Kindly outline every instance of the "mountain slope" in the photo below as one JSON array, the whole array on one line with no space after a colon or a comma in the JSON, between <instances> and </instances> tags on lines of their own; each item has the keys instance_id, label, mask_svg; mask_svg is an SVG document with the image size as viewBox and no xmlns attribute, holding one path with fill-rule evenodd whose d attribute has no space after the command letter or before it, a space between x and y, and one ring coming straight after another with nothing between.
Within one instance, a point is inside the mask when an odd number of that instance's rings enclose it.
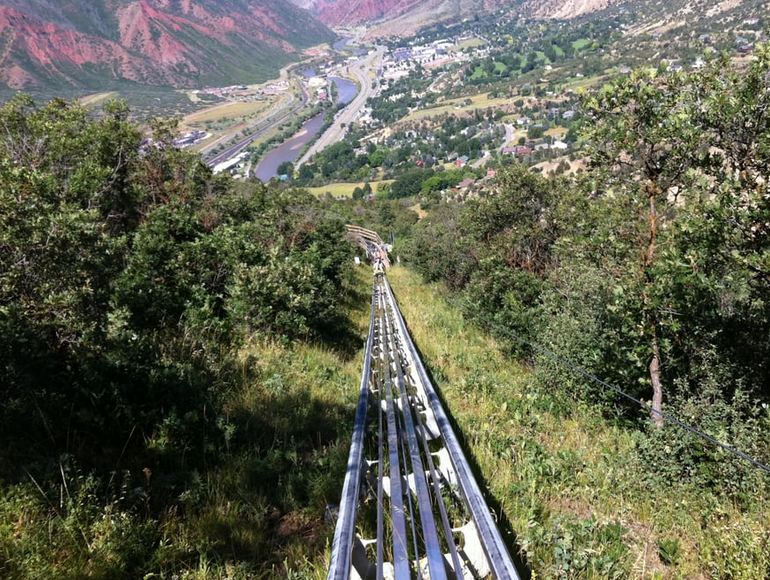
<instances>
[{"instance_id":1,"label":"mountain slope","mask_svg":"<svg viewBox=\"0 0 770 580\"><path fill-rule=\"evenodd\" d=\"M637 24L645 23L649 30L664 30L683 22L690 22L694 19L708 21L717 26L723 25L727 16L738 14L750 19L766 19L768 0L672 0L665 2L658 0L290 0L296 4L309 10L329 26L351 26L365 24L369 26L369 37L394 35L401 36L412 34L424 26L446 21L456 21L499 9L517 13L527 18L568 20L606 10L632 15Z\"/></svg>"},{"instance_id":2,"label":"mountain slope","mask_svg":"<svg viewBox=\"0 0 770 580\"><path fill-rule=\"evenodd\" d=\"M246 82L263 79L302 48L333 38L332 33L308 13L284 0L89 0L0 0L0 83L12 88L37 88L67 85L78 88L105 88L121 81L131 81L143 84L185 87L232 82Z\"/></svg>"},{"instance_id":3,"label":"mountain slope","mask_svg":"<svg viewBox=\"0 0 770 580\"><path fill-rule=\"evenodd\" d=\"M518 10L524 15L543 18L570 18L603 9L622 0L291 0L297 5L310 10L323 22L330 26L347 26L363 24L373 24L375 34L407 34L415 31L422 26L446 20L457 20L505 7Z\"/></svg>"},{"instance_id":4,"label":"mountain slope","mask_svg":"<svg viewBox=\"0 0 770 580\"><path fill-rule=\"evenodd\" d=\"M347 26L378 21L388 21L403 17L404 24L411 30L416 26L451 18L460 18L496 8L502 5L516 3L521 0L291 0L297 5L310 10L323 22L331 26Z\"/></svg>"}]
</instances>

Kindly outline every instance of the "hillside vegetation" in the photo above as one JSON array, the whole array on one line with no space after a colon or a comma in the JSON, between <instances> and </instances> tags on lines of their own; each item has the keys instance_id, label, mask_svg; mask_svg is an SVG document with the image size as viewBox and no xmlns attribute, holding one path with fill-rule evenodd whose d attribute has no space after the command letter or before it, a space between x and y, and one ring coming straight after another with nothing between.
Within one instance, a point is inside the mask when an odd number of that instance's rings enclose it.
<instances>
[{"instance_id":1,"label":"hillside vegetation","mask_svg":"<svg viewBox=\"0 0 770 580\"><path fill-rule=\"evenodd\" d=\"M761 579L770 576L770 476L750 462L675 425L675 418L770 464L770 47L758 45L750 62L736 72L726 58L710 61L702 70L640 69L583 97L574 131L588 148L585 170L570 177L543 177L520 164L502 168L462 204L438 193L465 176L457 171L413 169L374 193L368 183L350 200L318 199L287 184L238 183L212 174L199 157L173 149L174 124L152 123L152 142L131 122L125 104L108 102L99 117L58 99L42 106L20 96L0 109L0 576L12 578L307 578L324 576L333 521L331 505L339 501L361 362L371 275L353 267L354 250L343 240L344 223L375 227L385 240L395 234L395 252L407 265L389 274L408 322L513 552L535 578L711 577ZM346 144L329 154L329 176L345 170ZM361 199L368 184L376 199Z\"/></svg>"},{"instance_id":2,"label":"hillside vegetation","mask_svg":"<svg viewBox=\"0 0 770 580\"><path fill-rule=\"evenodd\" d=\"M345 388L356 381L345 365L360 345L358 324L347 315L350 305L367 302L354 291L344 265L353 260L351 250L342 240L343 223L305 192L269 190L258 184L241 185L213 176L199 158L171 148L169 125L156 123L154 144L141 147L142 135L120 103L109 103L97 121L78 106L55 100L40 108L22 96L0 108L0 123L5 129L0 152L0 576L12 578L137 578L150 574L201 577L263 574L313 546L323 549L324 537L309 538L323 523L323 506L338 494L346 451L338 436L346 430Z\"/></svg>"},{"instance_id":3,"label":"hillside vegetation","mask_svg":"<svg viewBox=\"0 0 770 580\"><path fill-rule=\"evenodd\" d=\"M427 279L446 283L468 316L496 336L513 356L533 364L535 393L546 393L563 422L535 428L528 441L546 440L543 479L563 485L552 501L565 502L555 511L581 513L583 522L565 532L573 543L580 534L605 534L585 517L612 505L617 518L628 517L632 533L658 537L661 560L674 562L685 575L760 578L768 576L767 472L663 419L662 413L689 423L716 439L735 446L767 465L770 459L770 366L770 173L770 92L767 88L770 52L764 45L746 71L733 72L724 60L695 73L673 73L642 69L583 98L585 121L582 132L590 147L590 166L577 178L545 178L518 166L501 173L493 190L466 203L436 204L399 249ZM557 555L540 557L535 543L533 567L553 575L574 573L625 578L634 557L617 569L597 554L559 563L558 531L547 525L543 532ZM581 411L587 403L619 432L613 447L603 450L595 433L573 442L568 428L575 420L582 430L590 424ZM532 528L548 521L546 504L513 526L527 546ZM499 446L499 465L523 466L516 439ZM583 455L599 452L608 463L599 471L612 482L592 480L590 464ZM645 403L642 409L600 381L606 381ZM539 481L519 490L539 498L545 484ZM512 423L522 429L528 420L520 413ZM616 553L608 562L625 560ZM618 527L605 533L623 535ZM667 538L665 530L680 529Z\"/></svg>"},{"instance_id":4,"label":"hillside vegetation","mask_svg":"<svg viewBox=\"0 0 770 580\"><path fill-rule=\"evenodd\" d=\"M477 475L512 552L519 550L534 578L640 578L663 577L765 578L770 567L768 534L770 498L766 491L752 497L748 508L718 486L704 486L696 479L657 473L645 452L649 445L647 435L614 418L602 416L593 403L544 382L538 372L511 360L504 346L485 333L446 296L446 286L442 283L426 285L416 273L397 267L388 274L406 320L430 372L462 436L468 455L477 466ZM668 431L665 444L678 448L680 435Z\"/></svg>"}]
</instances>

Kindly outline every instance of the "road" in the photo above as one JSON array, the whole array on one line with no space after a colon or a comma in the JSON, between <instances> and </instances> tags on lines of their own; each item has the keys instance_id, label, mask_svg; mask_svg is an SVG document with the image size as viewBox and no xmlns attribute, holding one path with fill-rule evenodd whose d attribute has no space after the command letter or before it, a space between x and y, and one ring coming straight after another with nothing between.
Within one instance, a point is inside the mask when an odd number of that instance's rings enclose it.
<instances>
[{"instance_id":1,"label":"road","mask_svg":"<svg viewBox=\"0 0 770 580\"><path fill-rule=\"evenodd\" d=\"M272 112L266 117L250 127L252 133L241 139L233 142L225 148L225 150L213 157L209 158L206 162L210 167L214 167L236 156L244 150L259 138L297 113L307 105L308 97L303 85L300 82L301 92L301 96L299 100L292 94L288 102L277 110Z\"/></svg>"},{"instance_id":2,"label":"road","mask_svg":"<svg viewBox=\"0 0 770 580\"><path fill-rule=\"evenodd\" d=\"M514 137L516 130L515 126L511 124L504 124L505 131L505 135L503 143L498 149L501 154L506 147L510 144Z\"/></svg>"},{"instance_id":3,"label":"road","mask_svg":"<svg viewBox=\"0 0 770 580\"><path fill-rule=\"evenodd\" d=\"M349 71L355 78L360 86L360 91L350 104L337 115L334 122L309 149L296 165L298 167L305 163L314 155L329 146L341 140L345 136L347 126L355 121L366 104L367 100L374 95L377 89L372 87L372 79L369 75L370 71L379 71L385 51L385 47L378 47L375 52L355 62L349 67Z\"/></svg>"}]
</instances>

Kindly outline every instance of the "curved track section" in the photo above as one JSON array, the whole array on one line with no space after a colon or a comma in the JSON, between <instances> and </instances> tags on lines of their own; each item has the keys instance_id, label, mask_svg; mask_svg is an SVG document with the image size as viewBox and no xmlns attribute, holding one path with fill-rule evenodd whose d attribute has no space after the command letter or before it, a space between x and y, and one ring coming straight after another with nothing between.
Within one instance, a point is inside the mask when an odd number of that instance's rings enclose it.
<instances>
[{"instance_id":1,"label":"curved track section","mask_svg":"<svg viewBox=\"0 0 770 580\"><path fill-rule=\"evenodd\" d=\"M383 241L379 235L374 231L363 228L353 225L346 225L346 233L348 240L357 245L365 251L368 258L373 262L378 260L382 261L386 268L391 266L390 261Z\"/></svg>"},{"instance_id":2,"label":"curved track section","mask_svg":"<svg viewBox=\"0 0 770 580\"><path fill-rule=\"evenodd\" d=\"M518 574L435 390L420 359L397 305L393 291L384 275L376 275L372 296L370 322L352 442L332 550L329 579L423 579L478 578L519 579Z\"/></svg>"}]
</instances>

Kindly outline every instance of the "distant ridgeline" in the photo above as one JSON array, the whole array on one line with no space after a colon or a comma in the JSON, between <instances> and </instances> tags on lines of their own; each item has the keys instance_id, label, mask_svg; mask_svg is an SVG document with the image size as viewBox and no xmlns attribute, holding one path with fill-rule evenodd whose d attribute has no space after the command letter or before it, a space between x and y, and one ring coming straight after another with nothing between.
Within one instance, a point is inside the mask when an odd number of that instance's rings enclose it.
<instances>
[{"instance_id":1,"label":"distant ridgeline","mask_svg":"<svg viewBox=\"0 0 770 580\"><path fill-rule=\"evenodd\" d=\"M3 58L0 64L0 83L11 89L37 90L63 88L102 91L131 84L185 87L265 80L287 62L298 58L299 50L334 38L334 34L309 14L284 0L201 0L172 3L156 0L0 0L0 33L3 38Z\"/></svg>"}]
</instances>

